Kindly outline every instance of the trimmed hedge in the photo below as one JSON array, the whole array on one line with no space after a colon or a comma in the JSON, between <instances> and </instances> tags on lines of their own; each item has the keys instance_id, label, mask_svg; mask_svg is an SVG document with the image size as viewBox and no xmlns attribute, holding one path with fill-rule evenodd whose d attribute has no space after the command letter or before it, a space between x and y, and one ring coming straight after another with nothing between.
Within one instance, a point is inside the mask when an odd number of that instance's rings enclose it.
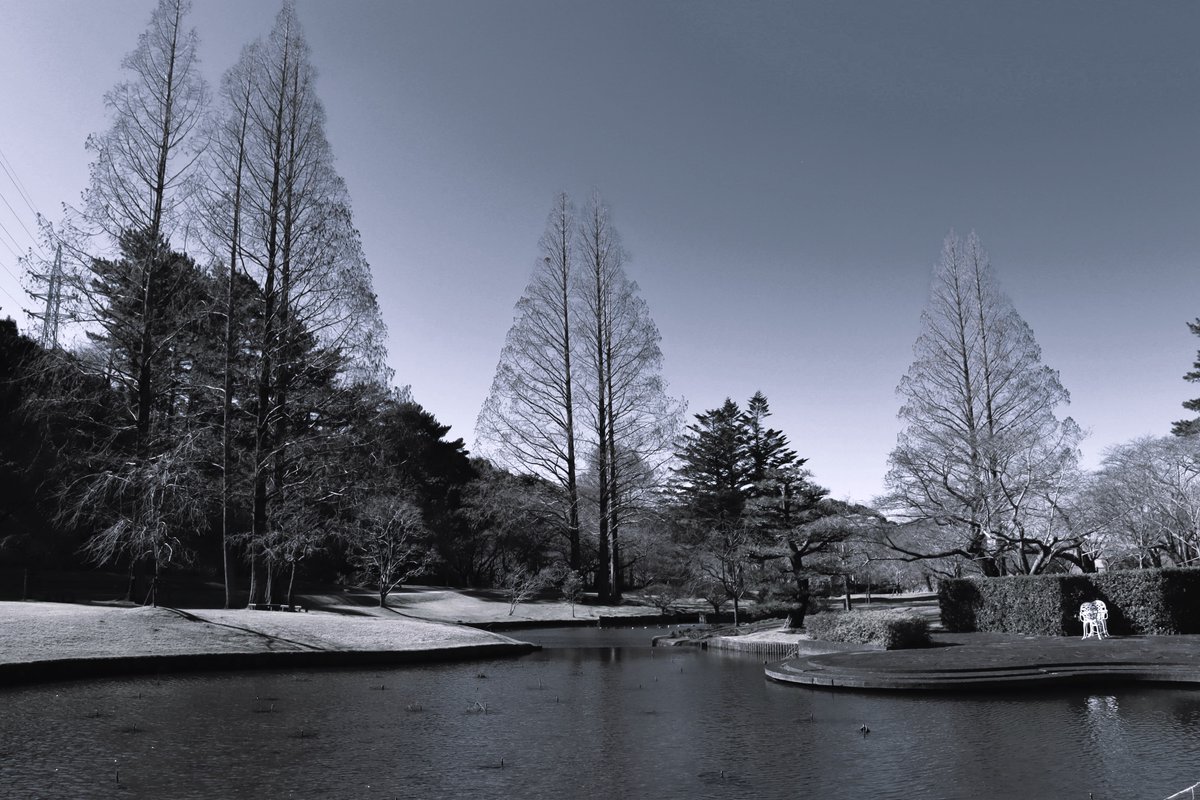
<instances>
[{"instance_id":1,"label":"trimmed hedge","mask_svg":"<svg viewBox=\"0 0 1200 800\"><path fill-rule=\"evenodd\" d=\"M807 616L803 628L812 637L823 641L844 642L879 645L888 650L925 647L930 645L928 622L925 618L900 609L884 610L863 610L844 612L828 612Z\"/></svg>"},{"instance_id":2,"label":"trimmed hedge","mask_svg":"<svg viewBox=\"0 0 1200 800\"><path fill-rule=\"evenodd\" d=\"M1117 571L1089 574L1021 576L994 578L944 580L939 587L938 598L944 627L951 632L1001 632L1040 635L1081 635L1082 625L1075 617L1082 602L1104 600L1109 612L1108 627L1112 633L1153 635L1200 633L1200 568L1168 568L1161 569Z\"/></svg>"}]
</instances>

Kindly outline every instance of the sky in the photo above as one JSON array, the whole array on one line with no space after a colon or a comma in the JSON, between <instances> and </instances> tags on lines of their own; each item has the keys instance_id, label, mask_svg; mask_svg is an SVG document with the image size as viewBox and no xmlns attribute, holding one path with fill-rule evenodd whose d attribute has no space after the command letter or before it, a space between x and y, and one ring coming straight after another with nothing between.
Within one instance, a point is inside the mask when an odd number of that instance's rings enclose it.
<instances>
[{"instance_id":1,"label":"sky","mask_svg":"<svg viewBox=\"0 0 1200 800\"><path fill-rule=\"evenodd\" d=\"M631 259L628 265L660 330L669 390L696 413L764 391L779 427L833 497L867 502L883 491L888 458L899 431L897 385L911 362L932 268L947 233L977 231L999 279L1073 398L1067 414L1091 433L1083 446L1084 466L1095 467L1106 448L1136 437L1165 434L1200 388L1183 380L1200 346L1185 324L1200 314L1200 5L1192 2L707 2L539 0L297 0L327 115L327 134L348 187L389 335L389 360L398 382L472 447L474 428L556 192L565 191L581 204L594 188L606 198ZM122 78L120 63L150 19L154 0L0 0L0 154L29 197L28 206L5 171L0 172L0 312L25 324L18 258L36 231L32 207L56 221L88 184L87 135L108 127L102 95ZM205 73L214 86L244 45L268 32L279 3L260 0L197 0L189 19L199 33Z\"/></svg>"}]
</instances>

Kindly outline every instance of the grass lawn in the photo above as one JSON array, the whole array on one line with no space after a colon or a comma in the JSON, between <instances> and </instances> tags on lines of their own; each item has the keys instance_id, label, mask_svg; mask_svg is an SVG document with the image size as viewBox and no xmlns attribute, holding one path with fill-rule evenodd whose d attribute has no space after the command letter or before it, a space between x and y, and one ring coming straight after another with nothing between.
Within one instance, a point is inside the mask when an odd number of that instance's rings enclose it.
<instances>
[{"instance_id":1,"label":"grass lawn","mask_svg":"<svg viewBox=\"0 0 1200 800\"><path fill-rule=\"evenodd\" d=\"M388 595L388 609L379 609L377 595L365 592L345 592L333 594L308 594L298 596L297 601L309 608L338 614L392 618L412 618L441 622L477 624L498 623L533 623L594 621L601 617L641 616L658 614L653 607L637 605L610 606L578 603L573 607L562 600L528 600L518 604L510 616L510 605L500 592L466 591L436 587L409 587Z\"/></svg>"},{"instance_id":2,"label":"grass lawn","mask_svg":"<svg viewBox=\"0 0 1200 800\"><path fill-rule=\"evenodd\" d=\"M391 615L385 619L369 616L348 616L330 613L296 613L237 610L203 610L180 612L165 608L129 607L33 602L0 602L0 662L14 663L52 660L224 653L252 653L276 651L406 651L464 647L510 642L509 638L476 629Z\"/></svg>"}]
</instances>

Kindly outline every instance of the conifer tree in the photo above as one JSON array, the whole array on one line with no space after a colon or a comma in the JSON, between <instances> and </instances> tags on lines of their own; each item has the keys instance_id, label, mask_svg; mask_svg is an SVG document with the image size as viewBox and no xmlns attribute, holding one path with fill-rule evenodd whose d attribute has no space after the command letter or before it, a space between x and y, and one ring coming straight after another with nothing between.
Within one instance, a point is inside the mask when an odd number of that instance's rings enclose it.
<instances>
[{"instance_id":1,"label":"conifer tree","mask_svg":"<svg viewBox=\"0 0 1200 800\"><path fill-rule=\"evenodd\" d=\"M1200 433L1200 417L1192 419L1175 421L1172 425L1172 433L1177 436L1190 436ZM1200 382L1200 354L1193 365L1193 369L1184 375L1185 380L1191 382ZM1194 413L1200 413L1200 398L1193 398L1182 403L1183 408ZM1192 334L1200 336L1200 317L1193 322L1186 323Z\"/></svg>"},{"instance_id":2,"label":"conifer tree","mask_svg":"<svg viewBox=\"0 0 1200 800\"><path fill-rule=\"evenodd\" d=\"M791 448L784 433L765 424L770 412L766 396L757 391L743 412L730 398L720 407L695 416L677 458L679 465L675 470L675 496L680 502L683 522L703 556L699 564L706 577L724 586L736 609L748 583L747 565L783 561L792 599L791 626L799 627L808 609L810 557L826 552L832 544L847 537L847 528L818 522L836 510L822 503L827 491L813 483L801 457Z\"/></svg>"}]
</instances>

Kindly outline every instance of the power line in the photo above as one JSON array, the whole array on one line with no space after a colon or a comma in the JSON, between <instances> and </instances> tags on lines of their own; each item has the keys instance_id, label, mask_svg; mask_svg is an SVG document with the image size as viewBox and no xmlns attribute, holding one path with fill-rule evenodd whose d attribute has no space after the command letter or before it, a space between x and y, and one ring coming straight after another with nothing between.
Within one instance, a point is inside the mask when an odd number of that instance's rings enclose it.
<instances>
[{"instance_id":1,"label":"power line","mask_svg":"<svg viewBox=\"0 0 1200 800\"><path fill-rule=\"evenodd\" d=\"M20 253L16 250L6 241L0 237L0 242L7 248L14 258L20 259L21 257ZM0 221L0 230L7 234L12 243L18 247L20 246L16 239L12 235L4 224Z\"/></svg>"},{"instance_id":2,"label":"power line","mask_svg":"<svg viewBox=\"0 0 1200 800\"><path fill-rule=\"evenodd\" d=\"M5 289L3 285L0 285L0 292L2 292L17 306L17 310L21 310L21 303L10 293ZM2 262L0 262L0 266L2 266Z\"/></svg>"},{"instance_id":3,"label":"power line","mask_svg":"<svg viewBox=\"0 0 1200 800\"><path fill-rule=\"evenodd\" d=\"M2 192L0 192L0 199L9 210L30 239L34 248L38 250L40 255L44 258L45 256L40 247L37 241L37 237L33 235L12 206L11 206Z\"/></svg>"},{"instance_id":4,"label":"power line","mask_svg":"<svg viewBox=\"0 0 1200 800\"><path fill-rule=\"evenodd\" d=\"M29 210L37 218L41 218L41 214L34 205L24 184L17 173L15 167L0 148L0 167L4 172ZM31 241L32 247L43 260L48 260L46 253L42 249L37 238L29 229L2 192L0 192L0 199L12 214ZM0 222L0 226L18 248L20 246L16 239L7 228ZM14 251L14 255L18 260L22 257Z\"/></svg>"},{"instance_id":5,"label":"power line","mask_svg":"<svg viewBox=\"0 0 1200 800\"><path fill-rule=\"evenodd\" d=\"M12 271L4 262L0 261L0 268L2 268L15 280L20 281L19 277L14 273Z\"/></svg>"},{"instance_id":6,"label":"power line","mask_svg":"<svg viewBox=\"0 0 1200 800\"><path fill-rule=\"evenodd\" d=\"M61 269L62 245L60 240L51 273L47 296L47 313L43 322L43 340L50 336L57 342L57 331L60 315L62 274ZM17 173L15 167L0 148L0 167L15 188L25 205L36 218L41 219L41 215L34 205L27 189ZM4 195L0 192L0 198L29 237L33 246L45 260L47 255L42 250L36 236L32 233ZM12 301L18 310L24 310L21 303L6 289L0 284L0 291ZM0 266L19 284L20 280L5 263L0 262ZM1 222L0 226L13 242L19 246L16 239ZM14 252L14 256L20 260L21 256Z\"/></svg>"},{"instance_id":7,"label":"power line","mask_svg":"<svg viewBox=\"0 0 1200 800\"><path fill-rule=\"evenodd\" d=\"M36 216L41 216L33 204L25 188L23 183L15 173L15 168L7 158L2 149L0 149L0 166L4 171L18 191L23 200L32 213Z\"/></svg>"}]
</instances>

